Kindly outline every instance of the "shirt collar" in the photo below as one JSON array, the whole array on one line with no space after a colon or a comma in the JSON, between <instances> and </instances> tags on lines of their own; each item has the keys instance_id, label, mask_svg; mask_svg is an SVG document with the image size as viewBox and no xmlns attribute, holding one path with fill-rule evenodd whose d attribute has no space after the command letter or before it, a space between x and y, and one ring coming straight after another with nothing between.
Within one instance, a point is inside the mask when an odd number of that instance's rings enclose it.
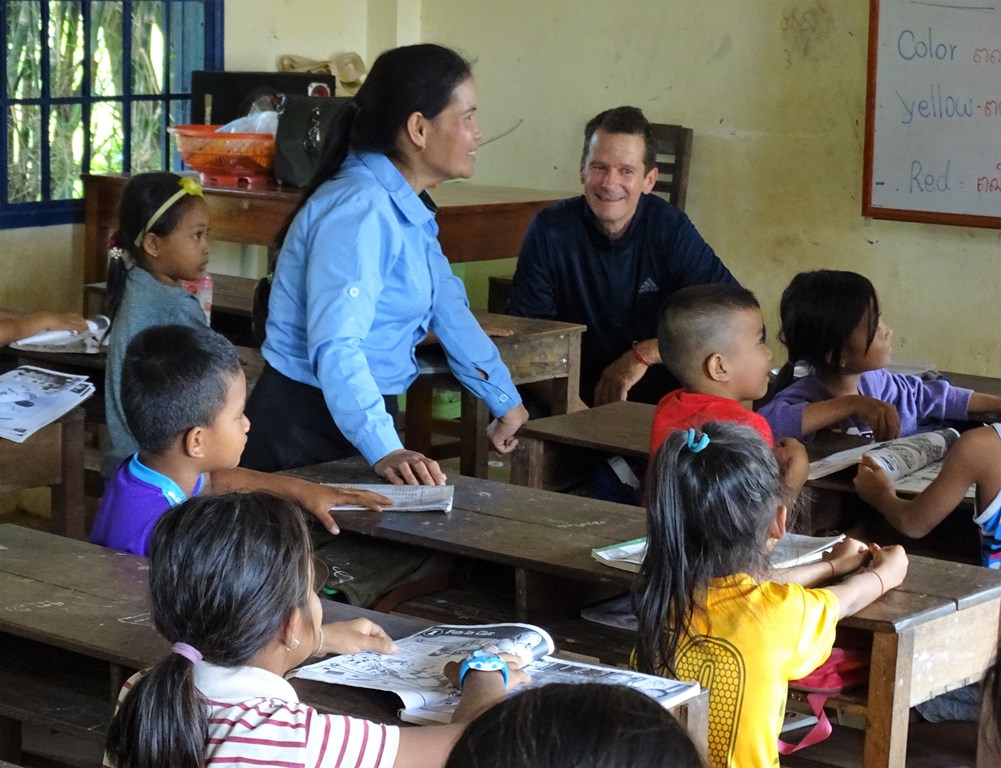
<instances>
[{"instance_id":1,"label":"shirt collar","mask_svg":"<svg viewBox=\"0 0 1001 768\"><path fill-rule=\"evenodd\" d=\"M274 698L293 703L299 702L296 692L289 682L276 674L258 667L249 666L223 667L204 660L197 663L194 668L194 680L196 688L207 699L221 701L244 701L260 698Z\"/></svg>"},{"instance_id":2,"label":"shirt collar","mask_svg":"<svg viewBox=\"0 0 1001 768\"><path fill-rule=\"evenodd\" d=\"M163 496L171 505L175 506L187 500L186 494L174 480L161 473L146 466L139 459L139 454L135 453L130 461L129 470L133 477L160 489ZM192 495L197 496L201 491L204 481L204 474L198 476Z\"/></svg>"},{"instance_id":3,"label":"shirt collar","mask_svg":"<svg viewBox=\"0 0 1001 768\"><path fill-rule=\"evenodd\" d=\"M434 219L434 212L429 209L389 158L385 154L368 152L358 152L353 154L374 176L379 183L386 189L394 203L412 224L420 226Z\"/></svg>"}]
</instances>

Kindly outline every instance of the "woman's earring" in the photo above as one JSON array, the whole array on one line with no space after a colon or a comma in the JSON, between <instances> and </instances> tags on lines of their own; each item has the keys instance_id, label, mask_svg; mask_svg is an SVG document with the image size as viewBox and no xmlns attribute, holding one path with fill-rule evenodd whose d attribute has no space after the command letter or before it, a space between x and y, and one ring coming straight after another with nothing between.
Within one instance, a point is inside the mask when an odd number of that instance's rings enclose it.
<instances>
[{"instance_id":1,"label":"woman's earring","mask_svg":"<svg viewBox=\"0 0 1001 768\"><path fill-rule=\"evenodd\" d=\"M300 642L297 638L293 638L291 646L286 645L286 651L291 652L295 650L300 646Z\"/></svg>"}]
</instances>

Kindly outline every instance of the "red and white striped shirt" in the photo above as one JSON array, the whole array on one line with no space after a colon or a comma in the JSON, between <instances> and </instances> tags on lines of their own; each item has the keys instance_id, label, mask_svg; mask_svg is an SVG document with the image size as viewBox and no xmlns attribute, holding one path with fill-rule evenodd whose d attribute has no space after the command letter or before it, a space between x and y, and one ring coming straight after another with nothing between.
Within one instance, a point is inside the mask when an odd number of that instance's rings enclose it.
<instances>
[{"instance_id":1,"label":"red and white striped shirt","mask_svg":"<svg viewBox=\"0 0 1001 768\"><path fill-rule=\"evenodd\" d=\"M209 740L206 746L206 764L230 768L272 766L287 768L318 768L322 766L341 768L389 768L394 764L399 744L399 728L345 716L324 714L299 702L295 691L286 680L268 671L254 667L225 668L201 660L195 667L195 683L208 709ZM120 705L132 686L144 673L139 672L126 682L119 696ZM105 768L113 768L105 756Z\"/></svg>"}]
</instances>

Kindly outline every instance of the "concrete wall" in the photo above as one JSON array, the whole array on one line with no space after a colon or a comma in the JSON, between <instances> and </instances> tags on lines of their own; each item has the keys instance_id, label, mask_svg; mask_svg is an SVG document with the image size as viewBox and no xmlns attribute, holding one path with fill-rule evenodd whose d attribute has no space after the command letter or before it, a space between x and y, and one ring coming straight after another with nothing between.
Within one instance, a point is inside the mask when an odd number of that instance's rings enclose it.
<instances>
[{"instance_id":1,"label":"concrete wall","mask_svg":"<svg viewBox=\"0 0 1001 768\"><path fill-rule=\"evenodd\" d=\"M693 126L695 139L687 209L695 223L738 277L759 295L774 333L780 291L796 271L824 266L862 271L877 284L901 360L932 362L944 368L1001 376L998 335L993 332L1001 319L996 282L1001 234L993 230L863 220L860 209L868 2L864 0L707 0L636 0L617 4L542 2L538 0L277 0L268 3L230 0L226 16L226 64L233 69L272 69L277 54L293 52L319 59L354 49L369 63L385 48L418 40L445 42L475 59L483 128L488 137L524 121L511 135L481 150L475 182L533 187L575 189L581 130L588 117L608 106L629 103L642 107L651 119ZM68 226L2 233L0 305L78 308L81 236ZM212 269L237 272L256 269L258 257L216 249ZM461 270L476 304L482 304L484 271L511 269L510 261L497 267L470 266ZM39 286L39 275L65 275L64 280Z\"/></svg>"}]
</instances>

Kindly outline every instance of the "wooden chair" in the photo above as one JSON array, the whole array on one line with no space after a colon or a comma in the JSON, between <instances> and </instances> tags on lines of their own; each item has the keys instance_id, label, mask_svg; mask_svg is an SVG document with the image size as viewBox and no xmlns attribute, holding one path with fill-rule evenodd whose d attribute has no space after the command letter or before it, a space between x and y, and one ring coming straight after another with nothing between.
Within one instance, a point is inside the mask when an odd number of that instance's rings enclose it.
<instances>
[{"instance_id":1,"label":"wooden chair","mask_svg":"<svg viewBox=\"0 0 1001 768\"><path fill-rule=\"evenodd\" d=\"M653 192L665 198L682 212L685 208L693 135L693 129L677 125L651 123L657 137L658 145L656 163L659 173Z\"/></svg>"},{"instance_id":2,"label":"wooden chair","mask_svg":"<svg viewBox=\"0 0 1001 768\"><path fill-rule=\"evenodd\" d=\"M659 174L653 191L681 210L685 210L693 134L693 130L679 125L651 123L658 141L656 164ZM490 276L488 280L488 312L505 313L512 284L512 276Z\"/></svg>"}]
</instances>

